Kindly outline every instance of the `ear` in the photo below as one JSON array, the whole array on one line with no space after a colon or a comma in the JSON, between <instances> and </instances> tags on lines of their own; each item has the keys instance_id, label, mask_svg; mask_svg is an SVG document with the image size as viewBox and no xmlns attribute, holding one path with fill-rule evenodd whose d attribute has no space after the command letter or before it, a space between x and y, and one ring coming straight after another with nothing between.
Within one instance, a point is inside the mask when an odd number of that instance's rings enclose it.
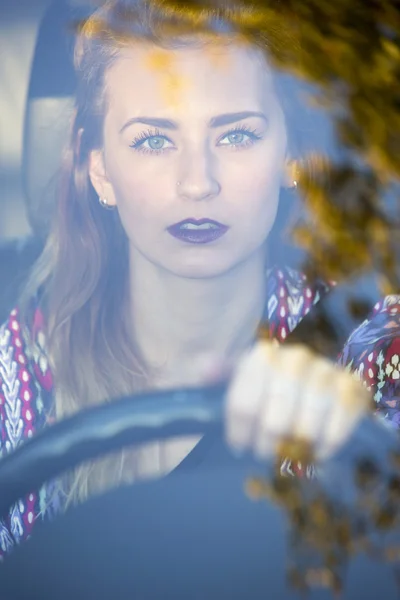
<instances>
[{"instance_id":1,"label":"ear","mask_svg":"<svg viewBox=\"0 0 400 600\"><path fill-rule=\"evenodd\" d=\"M107 175L105 166L103 150L97 149L91 151L89 155L89 178L99 198L106 199L108 206L116 206L116 201L113 187Z\"/></svg>"}]
</instances>

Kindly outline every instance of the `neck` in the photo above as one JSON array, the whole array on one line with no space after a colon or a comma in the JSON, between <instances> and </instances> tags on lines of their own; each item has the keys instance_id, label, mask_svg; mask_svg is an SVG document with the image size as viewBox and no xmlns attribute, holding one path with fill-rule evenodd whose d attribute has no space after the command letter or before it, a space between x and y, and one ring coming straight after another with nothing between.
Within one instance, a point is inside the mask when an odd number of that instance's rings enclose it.
<instances>
[{"instance_id":1,"label":"neck","mask_svg":"<svg viewBox=\"0 0 400 600\"><path fill-rule=\"evenodd\" d=\"M179 277L157 267L142 257L131 257L130 266L130 286L134 333L136 344L143 360L148 368L168 371L179 365L183 367L201 355L211 355L223 361L235 360L249 345L254 338L262 316L266 296L265 257L260 253L227 273L213 278L191 279Z\"/></svg>"}]
</instances>

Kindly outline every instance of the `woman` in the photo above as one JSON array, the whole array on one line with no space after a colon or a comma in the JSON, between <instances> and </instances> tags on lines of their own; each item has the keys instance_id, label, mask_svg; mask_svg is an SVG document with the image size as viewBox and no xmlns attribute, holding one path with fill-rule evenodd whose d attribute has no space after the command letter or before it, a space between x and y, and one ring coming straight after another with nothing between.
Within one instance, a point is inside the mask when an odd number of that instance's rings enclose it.
<instances>
[{"instance_id":1,"label":"woman","mask_svg":"<svg viewBox=\"0 0 400 600\"><path fill-rule=\"evenodd\" d=\"M205 10L200 14L154 1L122 2L109 2L86 21L78 36L75 58L79 81L70 145L65 155L57 214L43 254L36 266L20 304L0 331L0 415L2 452L9 452L38 430L81 409L126 394L150 388L202 384L228 370L233 375L226 401L226 438L237 451L249 448L262 457L273 451L281 436L288 433L318 442L318 453L329 453L346 438L368 405L370 395L352 375L301 347L278 347L329 286L312 289L303 277L289 270L268 269L267 241L276 215L281 188L296 186L297 165L287 115L256 26L251 30L252 12L242 6ZM169 473L193 450L200 438L190 438L152 444L81 467L54 489L49 485L19 502L0 526L0 546L3 554L29 534L36 520L112 485ZM377 307L377 315L349 340L341 362L367 376L367 386L375 391L381 404L397 378L381 357L394 338L400 321L386 302ZM254 344L260 322L268 317L272 340ZM386 338L378 333L359 348L360 333L372 331L376 323L385 328ZM238 34L237 23L249 22L247 39Z\"/></svg>"}]
</instances>

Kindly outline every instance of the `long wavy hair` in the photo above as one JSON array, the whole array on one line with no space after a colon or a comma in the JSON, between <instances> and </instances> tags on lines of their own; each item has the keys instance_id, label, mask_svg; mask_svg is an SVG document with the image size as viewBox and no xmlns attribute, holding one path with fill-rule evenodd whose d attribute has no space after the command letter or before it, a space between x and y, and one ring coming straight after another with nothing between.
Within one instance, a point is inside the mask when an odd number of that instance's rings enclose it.
<instances>
[{"instance_id":1,"label":"long wavy hair","mask_svg":"<svg viewBox=\"0 0 400 600\"><path fill-rule=\"evenodd\" d=\"M127 288L128 278L128 242L117 212L109 212L101 208L89 178L88 165L90 151L102 147L103 122L107 109L106 73L118 58L122 49L142 41L163 47L184 47L189 44L204 44L216 41L230 43L239 37L268 53L270 48L282 53L290 46L293 53L293 39L285 31L270 27L267 34L259 10L238 0L188 3L148 0L111 0L78 25L74 59L78 83L69 143L66 148L61 172L57 208L44 250L33 270L20 305L27 307L33 297L39 299L46 323L47 351L54 381L53 415L58 421L84 408L105 402L112 398L146 389L152 377L139 359L131 333ZM132 481L134 474L134 450L129 450L80 466L62 482L67 504L85 500L88 496L120 483ZM293 153L301 152L301 129L310 132L304 120L299 124L299 112L287 98L290 93L280 88Z\"/></svg>"}]
</instances>

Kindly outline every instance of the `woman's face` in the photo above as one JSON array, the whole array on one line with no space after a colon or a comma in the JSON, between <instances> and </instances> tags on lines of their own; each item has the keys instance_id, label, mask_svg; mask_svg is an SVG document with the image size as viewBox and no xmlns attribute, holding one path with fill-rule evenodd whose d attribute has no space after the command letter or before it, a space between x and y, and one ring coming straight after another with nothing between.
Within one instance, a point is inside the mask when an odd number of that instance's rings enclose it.
<instances>
[{"instance_id":1,"label":"woman's face","mask_svg":"<svg viewBox=\"0 0 400 600\"><path fill-rule=\"evenodd\" d=\"M197 278L219 276L262 251L275 218L284 169L287 140L283 113L272 84L272 77L263 59L256 51L244 46L214 46L168 50L141 45L125 51L108 72L106 76L108 108L104 124L104 148L91 154L90 169L91 180L98 194L117 206L123 226L129 239L132 259L139 255L154 265L182 277ZM200 228L198 220L206 220Z\"/></svg>"}]
</instances>

